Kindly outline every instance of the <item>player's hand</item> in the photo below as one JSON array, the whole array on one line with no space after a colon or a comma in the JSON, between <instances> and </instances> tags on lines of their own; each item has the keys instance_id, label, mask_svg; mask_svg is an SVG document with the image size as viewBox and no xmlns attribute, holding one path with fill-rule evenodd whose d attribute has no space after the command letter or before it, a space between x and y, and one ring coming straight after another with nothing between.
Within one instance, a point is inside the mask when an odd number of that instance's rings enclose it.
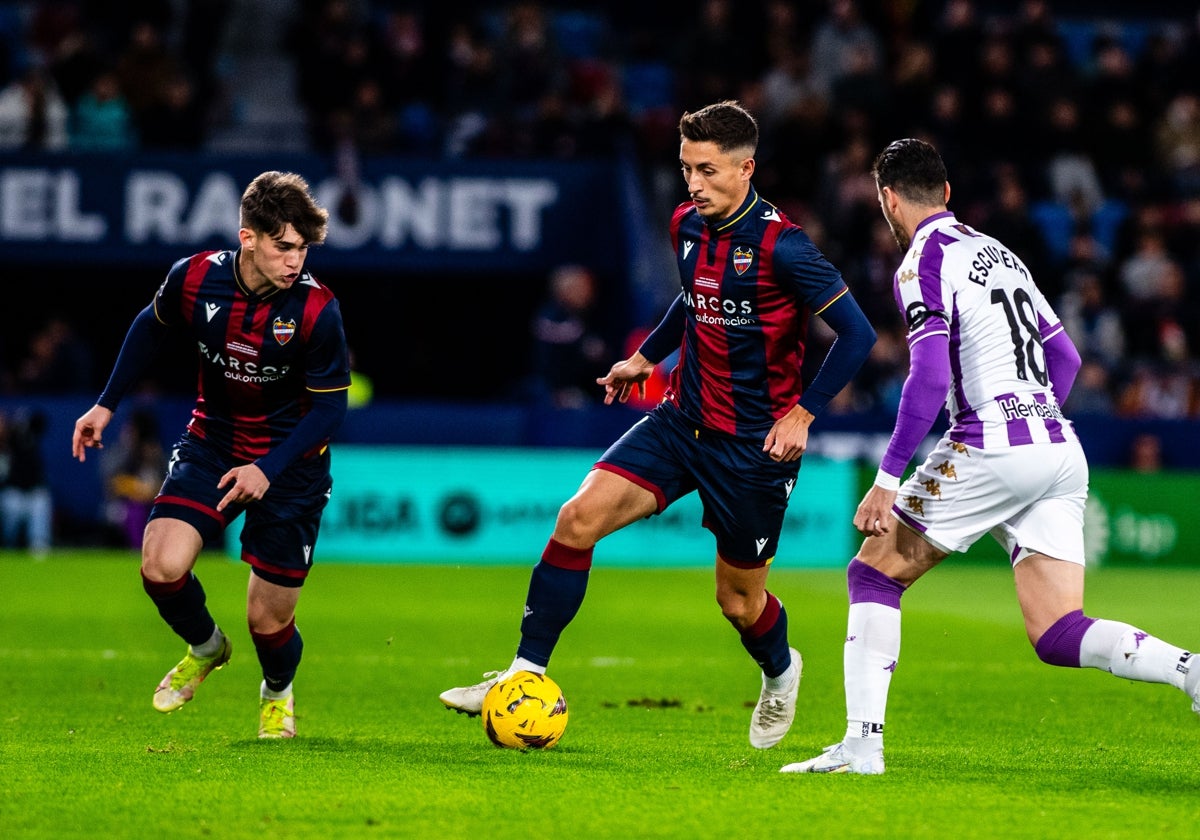
<instances>
[{"instance_id":1,"label":"player's hand","mask_svg":"<svg viewBox=\"0 0 1200 840\"><path fill-rule=\"evenodd\" d=\"M228 492L216 506L218 512L222 511L230 504L244 504L261 499L269 489L270 483L260 468L254 463L233 468L223 475L218 484L218 489L224 489L227 485L232 484Z\"/></svg>"},{"instance_id":2,"label":"player's hand","mask_svg":"<svg viewBox=\"0 0 1200 840\"><path fill-rule=\"evenodd\" d=\"M812 413L797 405L775 423L765 438L762 451L768 453L769 457L778 462L788 462L798 460L806 452L809 427L816 416Z\"/></svg>"},{"instance_id":3,"label":"player's hand","mask_svg":"<svg viewBox=\"0 0 1200 840\"><path fill-rule=\"evenodd\" d=\"M890 531L894 523L892 508L898 492L873 485L858 506L853 522L855 528L861 533L867 536L882 536Z\"/></svg>"},{"instance_id":4,"label":"player's hand","mask_svg":"<svg viewBox=\"0 0 1200 840\"><path fill-rule=\"evenodd\" d=\"M633 393L644 395L643 384L653 372L655 365L639 353L634 355L613 365L607 375L596 380L597 384L603 385L605 389L604 404L611 405L614 399L625 404Z\"/></svg>"},{"instance_id":5,"label":"player's hand","mask_svg":"<svg viewBox=\"0 0 1200 840\"><path fill-rule=\"evenodd\" d=\"M81 462L86 461L86 449L90 448L103 449L102 436L103 432L113 417L113 411L96 404L76 421L72 439L72 455Z\"/></svg>"}]
</instances>

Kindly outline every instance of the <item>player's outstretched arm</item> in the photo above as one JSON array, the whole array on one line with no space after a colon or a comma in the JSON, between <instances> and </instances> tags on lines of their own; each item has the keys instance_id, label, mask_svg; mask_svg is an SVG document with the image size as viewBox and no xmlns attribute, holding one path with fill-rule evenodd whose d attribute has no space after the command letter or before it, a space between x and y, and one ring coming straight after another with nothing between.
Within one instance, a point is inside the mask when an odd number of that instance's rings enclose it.
<instances>
[{"instance_id":1,"label":"player's outstretched arm","mask_svg":"<svg viewBox=\"0 0 1200 840\"><path fill-rule=\"evenodd\" d=\"M103 433L113 416L113 411L100 405L95 405L76 421L72 439L72 455L81 462L86 461L86 450L90 448L103 449L102 439Z\"/></svg>"}]
</instances>

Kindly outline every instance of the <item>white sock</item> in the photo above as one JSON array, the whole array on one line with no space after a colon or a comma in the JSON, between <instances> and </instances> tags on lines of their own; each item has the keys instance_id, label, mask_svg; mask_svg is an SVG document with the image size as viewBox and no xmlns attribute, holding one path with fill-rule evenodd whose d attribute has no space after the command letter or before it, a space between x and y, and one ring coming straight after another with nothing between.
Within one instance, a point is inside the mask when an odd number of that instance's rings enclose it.
<instances>
[{"instance_id":1,"label":"white sock","mask_svg":"<svg viewBox=\"0 0 1200 840\"><path fill-rule=\"evenodd\" d=\"M193 655L202 658L210 657L218 652L224 639L224 635L219 627L215 626L212 634L209 639L200 645L191 647Z\"/></svg>"},{"instance_id":2,"label":"white sock","mask_svg":"<svg viewBox=\"0 0 1200 840\"><path fill-rule=\"evenodd\" d=\"M1106 670L1118 677L1145 682L1170 684L1183 690L1190 654L1181 648L1171 645L1128 624L1098 618L1085 633L1081 641L1080 666Z\"/></svg>"},{"instance_id":3,"label":"white sock","mask_svg":"<svg viewBox=\"0 0 1200 840\"><path fill-rule=\"evenodd\" d=\"M779 675L774 678L763 675L763 685L769 691L776 693L782 693L790 689L794 683L797 677L797 669L794 663L790 663L787 669Z\"/></svg>"},{"instance_id":4,"label":"white sock","mask_svg":"<svg viewBox=\"0 0 1200 840\"><path fill-rule=\"evenodd\" d=\"M546 666L537 664L519 656L516 656L506 674L510 674L519 671L527 671L538 674L546 674Z\"/></svg>"},{"instance_id":5,"label":"white sock","mask_svg":"<svg viewBox=\"0 0 1200 840\"><path fill-rule=\"evenodd\" d=\"M900 649L901 614L899 609L873 602L851 603L848 614L847 635L844 647L844 676L848 727L845 741L849 745L856 740L868 753L881 748L888 692Z\"/></svg>"},{"instance_id":6,"label":"white sock","mask_svg":"<svg viewBox=\"0 0 1200 840\"><path fill-rule=\"evenodd\" d=\"M271 691L264 680L260 686L260 696L264 699L277 700L281 700L285 699L293 693L293 684L290 682L282 691Z\"/></svg>"}]
</instances>

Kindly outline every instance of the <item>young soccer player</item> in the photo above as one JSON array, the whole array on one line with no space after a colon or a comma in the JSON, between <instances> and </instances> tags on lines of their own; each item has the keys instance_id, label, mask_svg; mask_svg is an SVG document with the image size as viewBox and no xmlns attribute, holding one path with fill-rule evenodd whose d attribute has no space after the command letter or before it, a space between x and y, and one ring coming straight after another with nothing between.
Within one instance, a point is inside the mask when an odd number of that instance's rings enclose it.
<instances>
[{"instance_id":1,"label":"young soccer player","mask_svg":"<svg viewBox=\"0 0 1200 840\"><path fill-rule=\"evenodd\" d=\"M265 171L250 183L241 199L238 249L200 253L174 263L153 301L133 321L108 382L96 405L76 421L72 454L83 462L88 448L98 448L120 400L138 380L168 333L178 331L197 344L200 368L199 393L190 423L171 454L166 479L153 505L144 534L141 571L144 588L165 621L188 645L185 657L162 678L153 695L154 709L170 713L192 699L200 682L231 659L231 643L207 609L205 593L193 569L202 547L245 511L241 558L250 565L246 616L261 667L259 738L288 738L296 734L292 683L304 647L294 619L300 591L311 567L321 516L331 493L329 440L345 416L350 374L340 309L332 293L303 268L309 247L324 240L328 213L313 200L306 182L297 174Z\"/></svg>"},{"instance_id":2,"label":"young soccer player","mask_svg":"<svg viewBox=\"0 0 1200 840\"><path fill-rule=\"evenodd\" d=\"M755 118L736 102L725 101L682 115L679 163L691 198L675 210L669 226L683 288L664 318L633 356L617 363L597 382L605 387L605 403L625 402L675 348L682 349L666 398L603 454L573 497L561 507L551 538L532 573L517 652L511 666L475 685L449 689L440 696L446 706L471 715L478 714L486 691L503 675L520 669L544 673L560 635L582 605L595 545L606 535L663 510L676 499L697 490L703 503L704 524L716 538L716 597L721 609L762 671L762 688L750 725L749 742L756 748L771 748L784 737L794 718L802 661L787 639L787 611L765 585L812 422L821 410L853 377L876 337L841 277L801 229L759 196L752 184L758 135ZM809 317L815 311L838 335L813 382L803 388L800 374ZM647 562L653 562L653 546L647 545Z\"/></svg>"}]
</instances>

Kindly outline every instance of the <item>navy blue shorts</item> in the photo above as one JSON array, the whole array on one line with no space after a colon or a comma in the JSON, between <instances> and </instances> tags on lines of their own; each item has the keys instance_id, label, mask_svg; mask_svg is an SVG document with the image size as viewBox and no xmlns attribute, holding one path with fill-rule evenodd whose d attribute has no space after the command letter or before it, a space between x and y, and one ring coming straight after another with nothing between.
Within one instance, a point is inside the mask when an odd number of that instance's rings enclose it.
<instances>
[{"instance_id":1,"label":"navy blue shorts","mask_svg":"<svg viewBox=\"0 0 1200 840\"><path fill-rule=\"evenodd\" d=\"M185 433L172 452L166 479L149 514L149 520L161 517L182 520L194 526L207 544L221 537L226 526L244 512L241 559L251 565L253 573L270 582L289 587L301 587L311 567L321 517L332 490L329 453L297 461L287 468L271 485L262 499L245 505L232 504L219 513L215 507L230 489L217 487L220 477L240 463L229 459L202 440Z\"/></svg>"},{"instance_id":2,"label":"navy blue shorts","mask_svg":"<svg viewBox=\"0 0 1200 840\"><path fill-rule=\"evenodd\" d=\"M762 451L763 440L742 439L691 425L672 404L662 403L633 426L604 453L595 466L619 474L656 495L659 514L675 500L697 489L703 506L703 525L714 534L721 559L739 568L758 568L771 562L776 554L788 500L800 469L800 461L776 462Z\"/></svg>"}]
</instances>

